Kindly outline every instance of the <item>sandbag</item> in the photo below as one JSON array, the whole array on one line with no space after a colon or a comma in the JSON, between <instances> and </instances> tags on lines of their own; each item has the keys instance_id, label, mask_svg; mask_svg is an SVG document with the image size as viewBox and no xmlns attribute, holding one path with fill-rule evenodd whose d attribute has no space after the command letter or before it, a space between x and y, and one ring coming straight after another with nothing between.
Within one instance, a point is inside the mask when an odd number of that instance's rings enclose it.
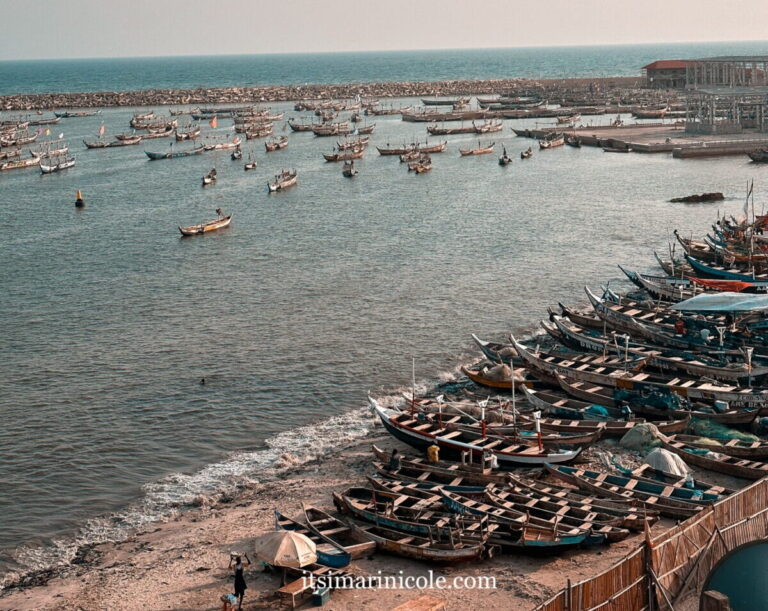
<instances>
[{"instance_id":1,"label":"sandbag","mask_svg":"<svg viewBox=\"0 0 768 611\"><path fill-rule=\"evenodd\" d=\"M663 448L655 448L648 453L644 460L644 462L653 468L661 471L682 477L686 476L691 470L681 457Z\"/></svg>"},{"instance_id":2,"label":"sandbag","mask_svg":"<svg viewBox=\"0 0 768 611\"><path fill-rule=\"evenodd\" d=\"M620 446L627 449L639 451L645 453L660 445L659 434L658 428L654 425L650 423L641 423L636 425L625 434L620 441Z\"/></svg>"}]
</instances>

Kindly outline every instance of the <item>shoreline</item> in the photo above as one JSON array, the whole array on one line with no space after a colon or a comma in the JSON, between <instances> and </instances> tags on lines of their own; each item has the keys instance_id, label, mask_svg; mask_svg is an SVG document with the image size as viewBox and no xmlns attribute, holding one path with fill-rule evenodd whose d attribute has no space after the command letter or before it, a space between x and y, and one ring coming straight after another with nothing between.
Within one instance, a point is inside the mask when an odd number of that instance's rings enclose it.
<instances>
[{"instance_id":1,"label":"shoreline","mask_svg":"<svg viewBox=\"0 0 768 611\"><path fill-rule=\"evenodd\" d=\"M293 516L299 514L301 500L328 510L333 509L329 492L363 484L365 475L370 473L371 443L387 448L403 447L379 426L337 454L329 454L296 467L286 475L276 474L268 480L243 487L237 495L225 495L190 508L169 519L147 525L121 541L81 546L76 557L67 565L29 573L16 584L0 592L3 608L51 610L161 608L221 609L220 596L231 591L231 578L227 566L230 550L248 551L251 539L272 528L274 508ZM634 533L630 538L610 546L576 550L555 556L502 555L479 563L447 567L439 567L381 553L355 562L359 570L367 574L398 575L426 575L429 570L448 577L494 575L497 588L485 590L335 590L329 608L353 611L374 604L381 608L392 608L425 593L443 599L449 608L461 608L481 601L485 609L532 608L558 591L568 578L576 583L609 567L635 547L643 533ZM243 609L275 608L274 592L280 587L278 575L263 573L256 562L246 573L248 589ZM670 526L657 524L654 530ZM291 455L283 458L291 463Z\"/></svg>"},{"instance_id":2,"label":"shoreline","mask_svg":"<svg viewBox=\"0 0 768 611\"><path fill-rule=\"evenodd\" d=\"M514 78L500 79L393 82L372 82L337 84L316 84L283 86L277 85L250 87L229 87L185 89L152 89L128 91L30 93L0 95L0 111L31 111L41 109L80 108L94 108L207 104L233 104L298 101L304 99L350 99L357 96L382 98L450 96L476 94L492 94L504 90L553 86L583 88L591 84L598 84L607 89L616 89L637 87L644 82L644 77L616 77L545 79Z\"/></svg>"}]
</instances>

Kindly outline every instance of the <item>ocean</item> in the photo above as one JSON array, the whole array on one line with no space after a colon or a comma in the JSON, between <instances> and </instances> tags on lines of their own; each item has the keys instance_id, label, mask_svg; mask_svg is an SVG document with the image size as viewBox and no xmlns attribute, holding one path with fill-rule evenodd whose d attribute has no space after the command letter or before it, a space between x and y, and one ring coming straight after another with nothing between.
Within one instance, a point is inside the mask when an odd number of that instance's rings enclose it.
<instances>
[{"instance_id":1,"label":"ocean","mask_svg":"<svg viewBox=\"0 0 768 611\"><path fill-rule=\"evenodd\" d=\"M535 121L505 121L504 132L493 135L498 152L503 143L516 161L502 169L494 156L460 158L456 149L477 142L472 136L453 136L429 174L414 176L394 157L379 157L373 147L425 139L424 125L400 122L399 117L377 117L371 146L354 181L343 178L339 166L322 160L335 141L292 132L288 149L267 155L260 140L243 147L258 159L258 170L247 173L224 152L150 163L142 150L167 150L166 139L118 149L86 150L80 141L94 138L102 122L110 134L126 131L133 109L105 109L100 116L65 120L56 126L73 149L78 165L62 174L42 176L36 169L0 173L0 220L4 229L0 261L2 338L0 460L0 572L47 567L70 558L79 543L111 540L208 497L282 472L285 452L305 461L332 452L371 430L365 394L392 395L409 386L414 358L419 389L459 377L458 366L480 358L469 334L495 339L533 332L550 304L584 302L584 285L628 288L615 264L653 270L653 250L665 252L673 229L703 235L718 213L738 213L746 182L754 177L757 209L766 201L765 169L742 157L692 161L660 155L606 155L598 149L557 148L521 162L518 154L532 142L514 137L511 126L534 126ZM304 59L291 78L309 82L364 78L371 80L517 76L504 58L529 53L528 69L543 75L599 75L669 55L725 53L724 45L693 46L662 53L643 47L623 49L633 63L611 61L595 49L558 49L424 53L436 63L383 61L331 70L322 57ZM100 71L87 62L0 63L3 92L228 85L238 82L236 65L247 58L99 60ZM182 240L176 227L214 218L217 207L235 215L229 230ZM268 69L245 72L241 82L278 82L286 56L258 58ZM287 166L298 168L298 187L268 196L266 181ZM668 204L669 197L720 190L729 198L719 205ZM215 165L219 184L202 190L199 178ZM73 207L77 188L88 202L84 210ZM231 121L222 120L216 134L230 136ZM122 73L126 64L155 67ZM494 68L478 58L498 54ZM286 103L271 108L297 116ZM225 67L215 74L206 69L214 62Z\"/></svg>"},{"instance_id":2,"label":"ocean","mask_svg":"<svg viewBox=\"0 0 768 611\"><path fill-rule=\"evenodd\" d=\"M261 55L17 61L0 61L0 94L139 90L146 89L315 84L389 81L420 81L509 78L519 77L538 78L627 76L640 75L642 66L658 59L683 59L721 55L755 55L768 53L768 42L742 42L515 48L493 49Z\"/></svg>"}]
</instances>

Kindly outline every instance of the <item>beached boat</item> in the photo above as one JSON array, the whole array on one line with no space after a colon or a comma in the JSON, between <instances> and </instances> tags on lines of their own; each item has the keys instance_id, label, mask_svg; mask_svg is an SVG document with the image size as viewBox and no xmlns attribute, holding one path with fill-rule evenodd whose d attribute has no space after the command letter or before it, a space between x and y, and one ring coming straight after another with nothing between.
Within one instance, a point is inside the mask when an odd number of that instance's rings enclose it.
<instances>
[{"instance_id":1,"label":"beached boat","mask_svg":"<svg viewBox=\"0 0 768 611\"><path fill-rule=\"evenodd\" d=\"M283 170L281 173L276 175L273 182L268 183L268 192L275 192L282 191L297 184L298 178L297 170Z\"/></svg>"},{"instance_id":2,"label":"beached boat","mask_svg":"<svg viewBox=\"0 0 768 611\"><path fill-rule=\"evenodd\" d=\"M489 453L496 456L499 463L503 468L518 466L539 466L550 463L565 463L573 460L579 455L581 448L571 450L541 451L537 446L513 442L502 438L480 438L461 430L449 430L431 422L422 422L409 414L381 407L375 400L369 397L369 401L374 411L390 434L415 448L423 450L434 444L450 455L460 455L465 452L477 459Z\"/></svg>"},{"instance_id":3,"label":"beached boat","mask_svg":"<svg viewBox=\"0 0 768 611\"><path fill-rule=\"evenodd\" d=\"M160 152L144 151L147 156L150 160L168 159L184 157L201 154L205 151L204 146L200 145L191 149L181 150L173 150L173 148L166 152Z\"/></svg>"},{"instance_id":4,"label":"beached boat","mask_svg":"<svg viewBox=\"0 0 768 611\"><path fill-rule=\"evenodd\" d=\"M694 435L678 434L668 434L666 439L676 442L680 442L688 446L712 451L735 457L751 459L757 461L765 461L768 457L768 442L762 441L745 441L738 439L719 440L708 437Z\"/></svg>"},{"instance_id":5,"label":"beached boat","mask_svg":"<svg viewBox=\"0 0 768 611\"><path fill-rule=\"evenodd\" d=\"M483 556L485 548L485 543L465 543L459 540L453 543L447 542L440 542L406 533L372 525L360 526L355 524L351 524L352 531L362 540L373 541L379 550L414 559L444 564L450 564L477 560Z\"/></svg>"},{"instance_id":6,"label":"beached boat","mask_svg":"<svg viewBox=\"0 0 768 611\"><path fill-rule=\"evenodd\" d=\"M631 498L640 501L647 507L658 511L663 515L674 518L685 518L695 515L707 504L711 504L723 498L719 495L705 494L686 488L677 489L660 483L651 483L624 475L579 469L558 465L552 466L546 465L549 474L560 480L596 495L611 498Z\"/></svg>"},{"instance_id":7,"label":"beached boat","mask_svg":"<svg viewBox=\"0 0 768 611\"><path fill-rule=\"evenodd\" d=\"M649 391L656 389L673 393L689 399L705 401L723 401L734 407L755 407L759 408L768 406L768 389L758 388L743 388L704 379L687 378L682 376L667 377L643 371L643 362L629 363L624 362L619 358L607 359L600 355L583 354L568 356L544 352L534 353L513 339L513 344L528 368L536 371L538 376L543 376L553 383L557 383L557 375L570 379L628 390Z\"/></svg>"},{"instance_id":8,"label":"beached boat","mask_svg":"<svg viewBox=\"0 0 768 611\"><path fill-rule=\"evenodd\" d=\"M274 138L264 143L265 145L266 152L271 152L286 148L288 145L288 140L287 136L283 136L278 139Z\"/></svg>"},{"instance_id":9,"label":"beached boat","mask_svg":"<svg viewBox=\"0 0 768 611\"><path fill-rule=\"evenodd\" d=\"M760 479L768 475L768 463L729 455L719 452L716 447L709 449L690 445L666 436L660 436L663 448L680 456L686 463L713 471L747 479L755 480Z\"/></svg>"},{"instance_id":10,"label":"beached boat","mask_svg":"<svg viewBox=\"0 0 768 611\"><path fill-rule=\"evenodd\" d=\"M492 153L495 145L495 142L485 145L485 146L478 142L478 147L470 149L459 149L460 156L470 156L488 154Z\"/></svg>"},{"instance_id":11,"label":"beached boat","mask_svg":"<svg viewBox=\"0 0 768 611\"><path fill-rule=\"evenodd\" d=\"M677 395L666 393L658 394L642 392L638 393L583 381L570 380L563 376L558 375L557 380L563 391L570 396L599 405L617 407L621 402L628 403L633 412L648 417L675 421L688 418L710 420L731 426L751 424L761 411L757 408L725 409L719 412L710 405L694 403L690 406L682 407Z\"/></svg>"},{"instance_id":12,"label":"beached boat","mask_svg":"<svg viewBox=\"0 0 768 611\"><path fill-rule=\"evenodd\" d=\"M39 163L42 174L47 174L56 172L70 168L74 166L76 162L75 158L71 156L47 156L41 158Z\"/></svg>"},{"instance_id":13,"label":"beached boat","mask_svg":"<svg viewBox=\"0 0 768 611\"><path fill-rule=\"evenodd\" d=\"M221 229L229 226L233 215L224 216L221 209L217 209L218 218L195 225L184 227L179 226L179 230L184 237L188 236L199 235Z\"/></svg>"},{"instance_id":14,"label":"beached boat","mask_svg":"<svg viewBox=\"0 0 768 611\"><path fill-rule=\"evenodd\" d=\"M308 538L315 544L316 548L317 562L325 566L340 568L348 566L352 559L351 554L335 542L319 535L316 531L312 529L305 523L300 520L290 518L282 513L278 510L274 510L275 516L275 528L278 530L286 530L298 533Z\"/></svg>"}]
</instances>

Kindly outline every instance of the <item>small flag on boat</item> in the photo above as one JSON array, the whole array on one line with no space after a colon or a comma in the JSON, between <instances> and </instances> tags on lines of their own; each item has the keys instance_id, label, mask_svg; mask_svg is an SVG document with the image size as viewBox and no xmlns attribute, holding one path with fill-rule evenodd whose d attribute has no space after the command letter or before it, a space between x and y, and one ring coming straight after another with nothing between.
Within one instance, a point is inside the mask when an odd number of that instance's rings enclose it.
<instances>
[{"instance_id":1,"label":"small flag on boat","mask_svg":"<svg viewBox=\"0 0 768 611\"><path fill-rule=\"evenodd\" d=\"M216 129L218 124L217 117L217 116L215 115L209 122L210 127Z\"/></svg>"},{"instance_id":2,"label":"small flag on boat","mask_svg":"<svg viewBox=\"0 0 768 611\"><path fill-rule=\"evenodd\" d=\"M99 129L99 136L103 136L105 133L105 125L103 124L102 123Z\"/></svg>"}]
</instances>

